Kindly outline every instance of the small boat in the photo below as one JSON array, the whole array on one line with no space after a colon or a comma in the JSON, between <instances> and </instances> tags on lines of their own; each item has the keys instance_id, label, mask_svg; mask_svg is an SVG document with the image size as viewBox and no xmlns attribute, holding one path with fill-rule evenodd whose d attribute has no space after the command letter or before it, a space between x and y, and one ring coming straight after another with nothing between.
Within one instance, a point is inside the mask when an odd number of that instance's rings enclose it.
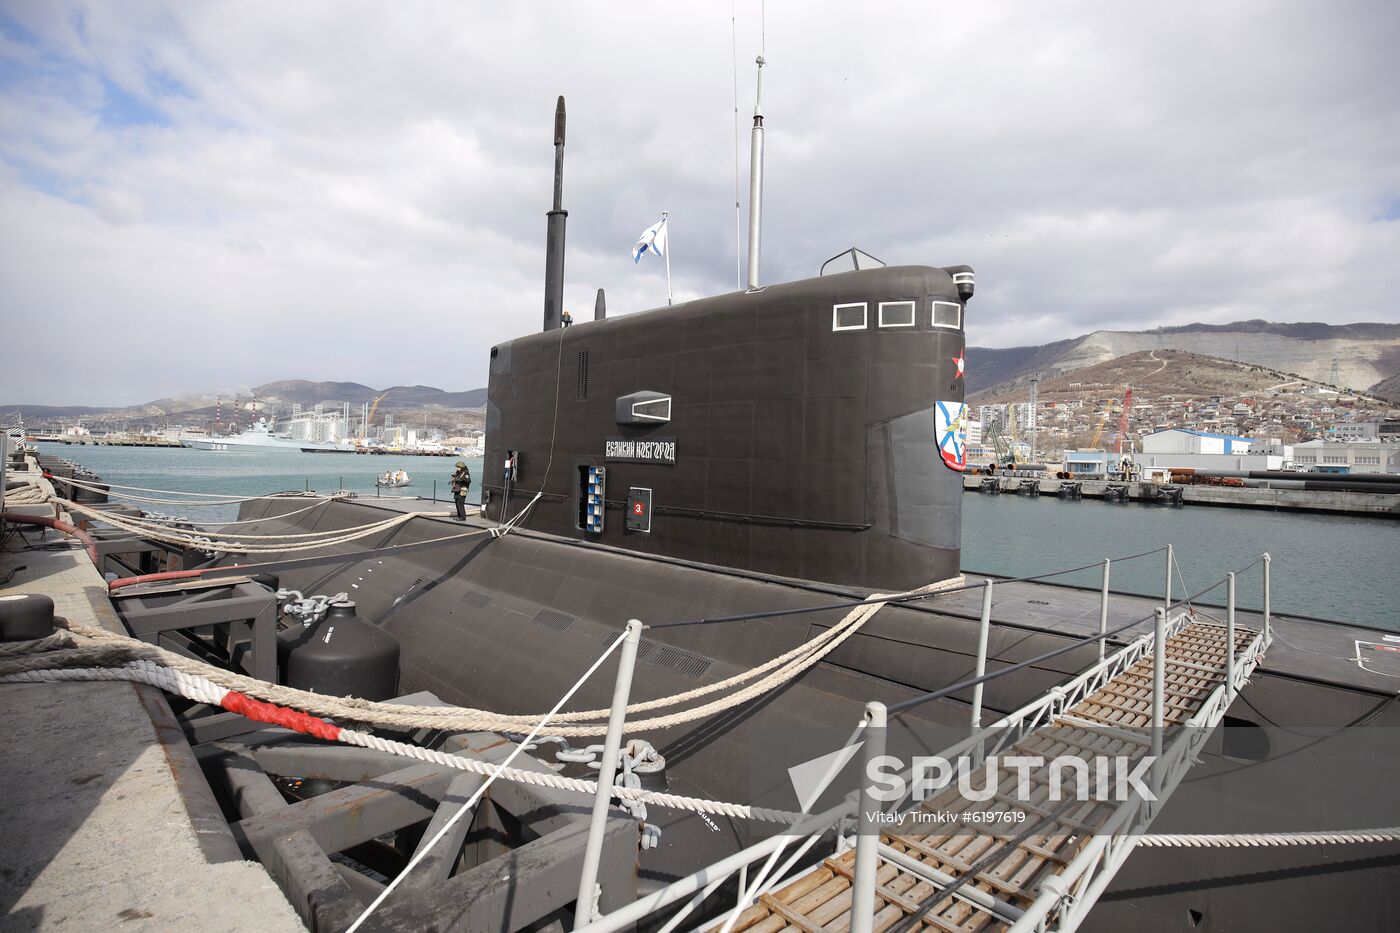
<instances>
[{"instance_id":1,"label":"small boat","mask_svg":"<svg viewBox=\"0 0 1400 933\"><path fill-rule=\"evenodd\" d=\"M376 485L380 487L388 487L393 488L409 486L411 481L409 475L404 469L397 470L387 470L379 475Z\"/></svg>"}]
</instances>

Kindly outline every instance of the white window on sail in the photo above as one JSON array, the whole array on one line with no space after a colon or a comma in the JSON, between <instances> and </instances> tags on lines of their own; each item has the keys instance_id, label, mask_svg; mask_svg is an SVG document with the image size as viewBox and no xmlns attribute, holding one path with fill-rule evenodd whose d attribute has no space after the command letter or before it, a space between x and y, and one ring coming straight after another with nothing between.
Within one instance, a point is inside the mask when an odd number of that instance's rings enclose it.
<instances>
[{"instance_id":1,"label":"white window on sail","mask_svg":"<svg viewBox=\"0 0 1400 933\"><path fill-rule=\"evenodd\" d=\"M894 301L892 302L883 302L879 303L878 326L883 328L913 327L915 323L915 301Z\"/></svg>"},{"instance_id":2,"label":"white window on sail","mask_svg":"<svg viewBox=\"0 0 1400 933\"><path fill-rule=\"evenodd\" d=\"M833 331L865 329L867 325L867 302L836 304L833 309Z\"/></svg>"},{"instance_id":3,"label":"white window on sail","mask_svg":"<svg viewBox=\"0 0 1400 933\"><path fill-rule=\"evenodd\" d=\"M960 329L962 324L962 306L956 303L936 300L932 302L932 326L941 328Z\"/></svg>"}]
</instances>

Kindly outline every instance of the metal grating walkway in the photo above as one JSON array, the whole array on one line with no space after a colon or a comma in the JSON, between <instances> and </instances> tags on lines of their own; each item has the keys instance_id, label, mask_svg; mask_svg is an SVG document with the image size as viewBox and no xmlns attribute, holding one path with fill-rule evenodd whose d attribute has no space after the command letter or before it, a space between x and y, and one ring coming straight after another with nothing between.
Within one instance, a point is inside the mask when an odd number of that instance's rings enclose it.
<instances>
[{"instance_id":1,"label":"metal grating walkway","mask_svg":"<svg viewBox=\"0 0 1400 933\"><path fill-rule=\"evenodd\" d=\"M1190 764L1190 754L1219 722L1233 696L1224 679L1227 656L1226 627L1182 616L1170 629L1165 643L1163 763L1166 775L1157 793L1160 803L1080 800L1052 801L1049 768L1029 771L1032 793L1024 802L1014 795L1018 776L1014 769L996 770L996 794L983 803L967 800L953 787L919 806L926 811L1025 813L1025 821L1005 828L949 829L881 835L872 931L900 930L981 931L1022 927L1072 929L1096 899ZM1045 716L1031 716L1028 727L998 753L1053 757L1127 756L1136 764L1151 753L1153 656L1146 648L1105 662L1097 677L1085 675L1064 688L1066 703L1047 702ZM827 859L748 908L731 929L751 933L790 931L845 931L850 928L855 849ZM1235 628L1235 690L1257 666L1268 639L1258 631Z\"/></svg>"}]
</instances>

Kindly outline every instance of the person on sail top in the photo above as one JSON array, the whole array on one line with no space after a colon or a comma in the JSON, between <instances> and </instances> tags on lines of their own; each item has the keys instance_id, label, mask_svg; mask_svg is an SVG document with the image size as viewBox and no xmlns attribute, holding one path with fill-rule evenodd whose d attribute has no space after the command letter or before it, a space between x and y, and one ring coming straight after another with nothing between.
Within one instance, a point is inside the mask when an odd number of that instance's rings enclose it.
<instances>
[{"instance_id":1,"label":"person on sail top","mask_svg":"<svg viewBox=\"0 0 1400 933\"><path fill-rule=\"evenodd\" d=\"M456 461L456 469L450 478L450 482L456 510L456 520L465 522L465 498L471 485L472 479L468 466L464 461Z\"/></svg>"}]
</instances>

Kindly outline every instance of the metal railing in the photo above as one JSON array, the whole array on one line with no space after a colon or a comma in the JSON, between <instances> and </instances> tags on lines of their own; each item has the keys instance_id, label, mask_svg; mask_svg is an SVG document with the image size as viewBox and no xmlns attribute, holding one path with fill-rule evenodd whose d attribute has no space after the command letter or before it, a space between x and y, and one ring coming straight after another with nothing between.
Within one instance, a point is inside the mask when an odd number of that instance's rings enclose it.
<instances>
[{"instance_id":1,"label":"metal railing","mask_svg":"<svg viewBox=\"0 0 1400 933\"><path fill-rule=\"evenodd\" d=\"M1172 602L1170 585L1175 553L1168 545L1164 602L1152 615L1108 630L1110 560L1104 559L1098 633L992 673L985 672L995 582L984 582L975 677L888 707L871 701L854 736L866 732L865 760L883 753L883 728L889 715L973 688L968 737L939 753L941 758L994 755L1057 719L1148 656L1153 660L1151 709L1154 801L1137 794L1120 804L1064 869L1043 879L1034 902L1024 911L883 844L873 826L856 833L850 926L853 933L868 933L875 910L877 872L881 859L893 862L947 893L930 904L955 896L994 914L1017 932L1076 928L1096 901L1191 764L1271 641L1269 554L1197 594ZM597 916L596 861L603 834L591 831L580 886L576 931L604 933L623 929L682 900L689 900L659 931L669 933L735 874L741 875L739 892L721 930L728 931L745 908L786 878L787 873L828 830L877 809L898 810L913 790L913 781L906 779L904 796L876 806L864 787L849 794L836 806L792 824L787 831L744 849L607 915ZM1191 624L1220 628L1227 647L1223 678L1164 749L1166 642ZM989 725L982 726L982 689L985 683L1092 643L1099 644L1100 659L1092 667ZM609 804L608 750L620 746L640 623L632 621L618 673L594 812L595 825ZM1263 566L1263 628L1242 653L1235 652L1235 576L1259 563ZM1227 586L1227 615L1224 627L1197 620L1189 602L1223 584ZM1154 627L1110 655L1104 650L1108 639L1150 620ZM799 837L798 850L774 870L780 855ZM753 880L747 878L747 868L766 859L766 864ZM838 834L838 849L849 850L852 842ZM1094 726L1112 734L1114 728L1093 722Z\"/></svg>"}]
</instances>

